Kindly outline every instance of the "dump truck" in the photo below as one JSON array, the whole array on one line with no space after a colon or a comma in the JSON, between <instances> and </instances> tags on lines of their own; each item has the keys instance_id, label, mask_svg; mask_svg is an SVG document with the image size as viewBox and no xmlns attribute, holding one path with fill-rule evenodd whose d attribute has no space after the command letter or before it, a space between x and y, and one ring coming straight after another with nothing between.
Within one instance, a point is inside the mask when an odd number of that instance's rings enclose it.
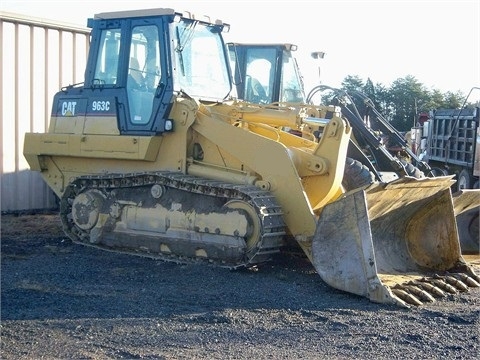
<instances>
[{"instance_id":1,"label":"dump truck","mask_svg":"<svg viewBox=\"0 0 480 360\"><path fill-rule=\"evenodd\" d=\"M457 180L456 186L458 191L465 189L478 189L480 172L480 132L479 128L480 118L480 107L475 107L458 109L441 109L433 110L427 113L420 113L417 127L412 128L412 146L416 151L417 155L422 157L439 175L455 175Z\"/></svg>"},{"instance_id":2,"label":"dump truck","mask_svg":"<svg viewBox=\"0 0 480 360\"><path fill-rule=\"evenodd\" d=\"M389 123L375 107L374 102L361 92L338 89L325 85L317 85L306 94L302 77L294 54L297 49L296 45L288 43L246 43L232 42L227 44L233 71L235 90L238 98L265 106L294 106L298 103L312 103L314 98L328 93L332 103L339 107L352 128L345 167L344 187L350 190L375 181L388 182L406 176L421 178L428 176L457 175L457 183L452 186L454 206L463 254L480 254L479 221L480 192L476 190L472 191L465 188L478 188L479 157L476 142L480 137L478 130L478 110L440 110L427 122L422 122L422 127L412 129L413 145ZM300 136L310 137L316 130L305 124L301 130L292 130ZM432 156L420 156L428 151ZM447 151L446 144L451 144Z\"/></svg>"},{"instance_id":3,"label":"dump truck","mask_svg":"<svg viewBox=\"0 0 480 360\"><path fill-rule=\"evenodd\" d=\"M23 153L32 171L38 171L60 200L60 216L65 233L76 243L103 249L179 262L204 262L231 269L259 266L276 258L283 248L293 241L297 243L323 280L332 287L368 298L374 302L404 306L419 305L449 293L457 293L479 285L479 276L461 254L450 189L452 177L418 179L405 177L389 183L376 183L348 192L342 185L346 156L352 128L337 106L312 106L267 108L231 97L232 79L227 50L222 33L229 30L229 25L220 20L213 21L170 9L149 9L97 14L86 23L92 30L84 83L64 87L54 96L49 127L46 133L25 133ZM322 131L319 140L300 137L284 130L300 128L306 124L314 125Z\"/></svg>"},{"instance_id":4,"label":"dump truck","mask_svg":"<svg viewBox=\"0 0 480 360\"><path fill-rule=\"evenodd\" d=\"M412 147L421 158L428 163L437 174L444 175L454 175L457 181L455 187L458 193L464 196L478 196L480 168L480 107L463 107L459 109L439 109L419 114L418 126L411 129L412 139ZM470 206L460 205L466 215L458 220L458 226L461 238L465 239L462 243L462 252L467 253L476 253L480 252L479 231L479 210L477 202L477 206Z\"/></svg>"}]
</instances>

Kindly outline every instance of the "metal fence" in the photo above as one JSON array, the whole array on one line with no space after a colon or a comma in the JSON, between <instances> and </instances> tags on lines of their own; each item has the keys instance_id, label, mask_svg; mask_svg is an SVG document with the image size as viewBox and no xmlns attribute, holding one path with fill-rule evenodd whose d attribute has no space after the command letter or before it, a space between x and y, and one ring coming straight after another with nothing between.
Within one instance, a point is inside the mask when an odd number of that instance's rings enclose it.
<instances>
[{"instance_id":1,"label":"metal fence","mask_svg":"<svg viewBox=\"0 0 480 360\"><path fill-rule=\"evenodd\" d=\"M84 72L89 45L89 29L12 13L0 12L0 134L1 144L0 148L2 160L0 164L1 198L1 213L56 208L56 197L44 183L39 173L30 171L27 163L23 156L23 141L25 132L44 132L48 129L53 96L63 86L83 82Z\"/></svg>"}]
</instances>

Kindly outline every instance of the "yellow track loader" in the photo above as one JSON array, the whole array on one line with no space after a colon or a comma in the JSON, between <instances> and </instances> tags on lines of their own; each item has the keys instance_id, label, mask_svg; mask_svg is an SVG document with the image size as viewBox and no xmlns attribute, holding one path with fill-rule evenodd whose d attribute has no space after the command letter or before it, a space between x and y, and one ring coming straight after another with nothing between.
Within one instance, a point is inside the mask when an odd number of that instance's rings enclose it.
<instances>
[{"instance_id":1,"label":"yellow track loader","mask_svg":"<svg viewBox=\"0 0 480 360\"><path fill-rule=\"evenodd\" d=\"M389 123L375 107L372 100L361 92L338 89L323 85L317 85L305 96L303 81L294 54L297 46L287 43L227 43L233 70L236 96L249 102L269 107L276 106L295 106L320 100L327 94L332 103L341 107L342 116L346 118L352 128L352 134L347 153L347 158L343 185L349 190L375 181L388 182L404 176L411 176L419 178L436 176L438 173L447 174L421 160L409 146L402 135ZM455 213L462 253L470 255L480 253L479 215L480 199L480 189L454 192ZM315 137L315 127L306 124L300 129L291 130L301 136ZM457 152L456 164L464 161L467 165L469 155ZM407 161L396 155L401 154L410 161ZM460 181L452 187L460 188ZM474 151L467 146L469 154ZM348 176L353 173L356 177ZM446 126L444 131L449 132ZM460 173L460 169L454 172Z\"/></svg>"},{"instance_id":2,"label":"yellow track loader","mask_svg":"<svg viewBox=\"0 0 480 360\"><path fill-rule=\"evenodd\" d=\"M75 242L94 247L175 261L204 261L232 269L255 266L271 260L291 241L297 242L324 281L336 288L364 296L376 302L402 305L419 304L450 292L459 292L478 285L479 277L461 255L450 188L451 178L418 179L407 177L388 183L375 183L347 192L342 185L348 144L353 129L336 106L314 106L266 108L229 97L232 87L228 56L222 34L230 26L220 21L211 22L167 9L151 9L97 14L87 22L93 31L84 84L65 87L54 96L49 132L25 134L24 154L32 170L38 171L60 199L60 214L65 232ZM319 140L296 136L284 129L301 129L307 123L320 129Z\"/></svg>"}]
</instances>

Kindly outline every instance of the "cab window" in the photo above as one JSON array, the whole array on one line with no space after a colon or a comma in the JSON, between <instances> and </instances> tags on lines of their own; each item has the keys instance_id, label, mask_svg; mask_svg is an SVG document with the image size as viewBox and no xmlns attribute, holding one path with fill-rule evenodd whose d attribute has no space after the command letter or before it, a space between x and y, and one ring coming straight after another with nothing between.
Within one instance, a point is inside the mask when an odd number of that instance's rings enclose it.
<instances>
[{"instance_id":1,"label":"cab window","mask_svg":"<svg viewBox=\"0 0 480 360\"><path fill-rule=\"evenodd\" d=\"M158 28L154 25L138 26L133 28L129 57L129 61L127 79L127 94L129 103L130 115L130 121L135 124L145 124L149 122L152 113L154 94L161 77L160 68L160 55L158 33Z\"/></svg>"},{"instance_id":2,"label":"cab window","mask_svg":"<svg viewBox=\"0 0 480 360\"><path fill-rule=\"evenodd\" d=\"M96 64L94 76L94 84L99 85L115 85L118 80L118 70L119 56L121 33L121 29L109 29L102 31L101 39L101 43Z\"/></svg>"}]
</instances>

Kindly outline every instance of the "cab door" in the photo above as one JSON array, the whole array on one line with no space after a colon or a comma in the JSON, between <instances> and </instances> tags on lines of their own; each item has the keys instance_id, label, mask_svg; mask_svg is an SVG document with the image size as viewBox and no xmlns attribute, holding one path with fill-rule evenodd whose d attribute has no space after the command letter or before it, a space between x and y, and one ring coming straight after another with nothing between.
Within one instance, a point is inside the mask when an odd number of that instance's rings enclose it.
<instances>
[{"instance_id":1,"label":"cab door","mask_svg":"<svg viewBox=\"0 0 480 360\"><path fill-rule=\"evenodd\" d=\"M98 97L115 104L109 111L116 111L119 131L122 134L151 135L162 133L167 130L165 126L172 95L172 80L166 75L170 72L165 71L167 65L166 44L168 37L168 27L162 17L148 17L144 18L123 19L99 23L93 33L92 40L90 66L93 70L87 76L87 81L93 98Z\"/></svg>"}]
</instances>

